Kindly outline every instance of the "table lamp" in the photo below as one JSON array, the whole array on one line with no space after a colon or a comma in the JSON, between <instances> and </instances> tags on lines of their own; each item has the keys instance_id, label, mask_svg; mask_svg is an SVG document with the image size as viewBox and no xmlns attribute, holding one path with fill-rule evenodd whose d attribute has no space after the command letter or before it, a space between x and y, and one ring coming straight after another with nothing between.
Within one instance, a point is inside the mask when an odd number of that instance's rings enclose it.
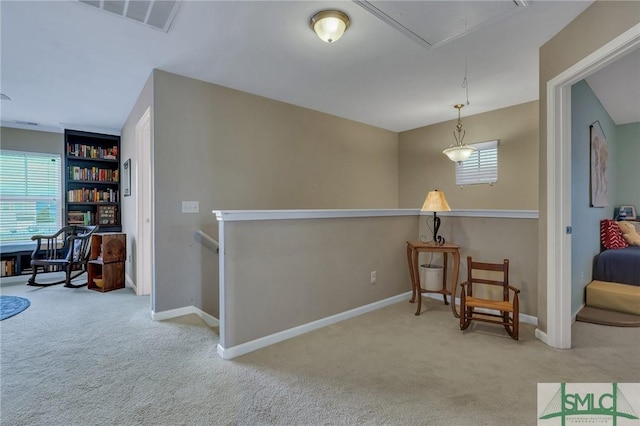
<instances>
[{"instance_id":1,"label":"table lamp","mask_svg":"<svg viewBox=\"0 0 640 426\"><path fill-rule=\"evenodd\" d=\"M437 234L440 226L440 219L437 215L437 212L447 211L451 211L451 209L447 202L446 198L443 192L437 190L437 189L428 193L423 205L420 211L433 211L433 238L432 242L436 244L441 245L445 243L445 239ZM428 219L427 221L427 227L428 225Z\"/></svg>"}]
</instances>

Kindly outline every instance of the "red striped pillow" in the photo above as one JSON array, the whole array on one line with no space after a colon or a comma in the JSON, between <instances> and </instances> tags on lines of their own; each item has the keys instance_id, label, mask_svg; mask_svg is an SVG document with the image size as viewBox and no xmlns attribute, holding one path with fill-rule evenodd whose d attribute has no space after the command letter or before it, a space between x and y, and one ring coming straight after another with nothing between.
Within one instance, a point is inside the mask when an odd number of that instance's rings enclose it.
<instances>
[{"instance_id":1,"label":"red striped pillow","mask_svg":"<svg viewBox=\"0 0 640 426\"><path fill-rule=\"evenodd\" d=\"M600 225L600 236L602 245L607 249L611 249L624 248L629 246L624 239L621 231L616 221L612 220L601 220Z\"/></svg>"}]
</instances>

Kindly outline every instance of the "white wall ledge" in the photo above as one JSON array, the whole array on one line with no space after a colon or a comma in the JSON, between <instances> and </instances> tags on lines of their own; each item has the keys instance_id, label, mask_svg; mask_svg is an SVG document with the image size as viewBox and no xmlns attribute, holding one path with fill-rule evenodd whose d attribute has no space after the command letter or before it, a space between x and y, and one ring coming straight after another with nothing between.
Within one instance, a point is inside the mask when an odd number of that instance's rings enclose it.
<instances>
[{"instance_id":1,"label":"white wall ledge","mask_svg":"<svg viewBox=\"0 0 640 426\"><path fill-rule=\"evenodd\" d=\"M366 217L373 217L414 216L419 213L419 209L349 209L343 210L339 209L319 210L310 209L308 210L239 210L213 211L218 221L244 221L267 220L306 219L341 218Z\"/></svg>"},{"instance_id":2,"label":"white wall ledge","mask_svg":"<svg viewBox=\"0 0 640 426\"><path fill-rule=\"evenodd\" d=\"M539 219L539 210L506 210L472 209L457 209L450 212L440 212L437 214L443 216L466 217L504 218L529 219ZM420 212L421 215L432 215L432 212Z\"/></svg>"},{"instance_id":3,"label":"white wall ledge","mask_svg":"<svg viewBox=\"0 0 640 426\"><path fill-rule=\"evenodd\" d=\"M431 215L431 212L423 212L418 209L349 209L343 210L339 209L315 210L226 210L222 211L216 210L212 212L219 222L246 221L277 220L306 219L347 218L366 217L386 217L424 215ZM462 209L449 212L441 212L437 215L447 216L466 217L506 218L527 219L539 219L538 210L483 210Z\"/></svg>"}]
</instances>

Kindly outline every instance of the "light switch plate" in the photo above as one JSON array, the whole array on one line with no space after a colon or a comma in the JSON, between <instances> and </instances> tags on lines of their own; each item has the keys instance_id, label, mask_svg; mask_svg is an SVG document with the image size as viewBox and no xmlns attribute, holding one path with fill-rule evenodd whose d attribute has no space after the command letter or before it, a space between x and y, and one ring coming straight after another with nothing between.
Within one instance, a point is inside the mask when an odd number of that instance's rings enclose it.
<instances>
[{"instance_id":1,"label":"light switch plate","mask_svg":"<svg viewBox=\"0 0 640 426\"><path fill-rule=\"evenodd\" d=\"M182 213L199 213L199 201L182 201Z\"/></svg>"}]
</instances>

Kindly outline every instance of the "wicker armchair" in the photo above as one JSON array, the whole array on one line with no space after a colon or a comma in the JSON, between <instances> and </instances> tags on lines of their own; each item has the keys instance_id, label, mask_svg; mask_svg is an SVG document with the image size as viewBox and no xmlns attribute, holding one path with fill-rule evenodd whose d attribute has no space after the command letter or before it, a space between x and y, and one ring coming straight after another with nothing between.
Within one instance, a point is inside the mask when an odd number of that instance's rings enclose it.
<instances>
[{"instance_id":1,"label":"wicker armchair","mask_svg":"<svg viewBox=\"0 0 640 426\"><path fill-rule=\"evenodd\" d=\"M64 227L52 235L35 235L30 238L37 243L31 257L32 274L26 285L43 287L65 283L65 287L78 288L88 283L72 284L71 280L86 272L89 255L90 242L92 234L97 231L99 225L91 226L72 225ZM36 282L36 277L39 272L45 273L65 270L65 278L55 282Z\"/></svg>"}]
</instances>

